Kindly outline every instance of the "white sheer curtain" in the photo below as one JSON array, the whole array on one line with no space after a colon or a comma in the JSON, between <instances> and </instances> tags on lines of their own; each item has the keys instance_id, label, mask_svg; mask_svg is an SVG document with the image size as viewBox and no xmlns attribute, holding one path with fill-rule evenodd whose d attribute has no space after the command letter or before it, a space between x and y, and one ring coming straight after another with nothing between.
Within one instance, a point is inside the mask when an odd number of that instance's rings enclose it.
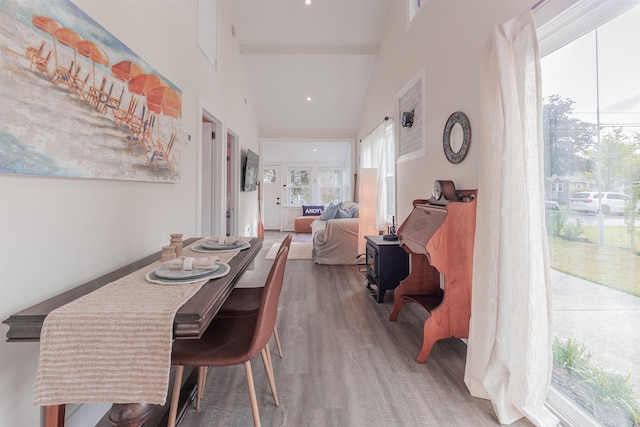
<instances>
[{"instance_id":1,"label":"white sheer curtain","mask_svg":"<svg viewBox=\"0 0 640 427\"><path fill-rule=\"evenodd\" d=\"M559 421L544 406L552 368L552 342L550 273L547 238L544 222L542 116L540 81L540 68L535 26L531 12L527 12L497 27L483 54L482 75L482 107L480 137L484 146L481 150L474 257L472 311L465 375L465 383L473 396L490 399L500 423L509 424L524 416L537 426L555 426Z\"/></svg>"},{"instance_id":2,"label":"white sheer curtain","mask_svg":"<svg viewBox=\"0 0 640 427\"><path fill-rule=\"evenodd\" d=\"M379 164L382 153L382 149L384 140L384 132L385 124L384 122L379 125L364 138L361 140L360 155L360 168L377 168Z\"/></svg>"},{"instance_id":3,"label":"white sheer curtain","mask_svg":"<svg viewBox=\"0 0 640 427\"><path fill-rule=\"evenodd\" d=\"M387 170L394 161L388 162L386 156L385 144L392 142L388 140L388 136L393 137L393 132L387 132L388 128L394 126L390 118L383 122L361 141L360 158L360 168L375 168L377 171L377 202L376 229L384 231L387 220L387 198L388 194L386 177L390 171Z\"/></svg>"}]
</instances>

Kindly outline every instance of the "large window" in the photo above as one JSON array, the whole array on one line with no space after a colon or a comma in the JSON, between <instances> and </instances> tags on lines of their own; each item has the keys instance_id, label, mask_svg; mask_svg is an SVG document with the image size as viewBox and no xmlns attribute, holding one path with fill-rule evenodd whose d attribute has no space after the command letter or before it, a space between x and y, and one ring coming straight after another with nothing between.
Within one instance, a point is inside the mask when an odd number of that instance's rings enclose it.
<instances>
[{"instance_id":1,"label":"large window","mask_svg":"<svg viewBox=\"0 0 640 427\"><path fill-rule=\"evenodd\" d=\"M383 153L382 160L383 166L380 171L383 177L385 194L383 200L384 205L379 207L384 211L385 223L391 223L395 213L395 150L394 127L392 123L385 127Z\"/></svg>"},{"instance_id":2,"label":"large window","mask_svg":"<svg viewBox=\"0 0 640 427\"><path fill-rule=\"evenodd\" d=\"M596 6L631 3L603 1L591 4L583 13L538 34L552 34L556 47L542 58L546 199L559 200L560 210L547 212L552 278L554 321L552 403L563 413L572 417L575 425L640 426L640 256L639 233L640 159L640 8L636 7L604 22L593 25L585 31L577 26L604 15L593 10ZM569 193L565 200L557 196L565 190L564 182ZM582 1L573 10L574 15L587 2ZM548 38L540 41L544 51Z\"/></svg>"},{"instance_id":3,"label":"large window","mask_svg":"<svg viewBox=\"0 0 640 427\"><path fill-rule=\"evenodd\" d=\"M378 186L377 203L377 216L376 227L380 230L384 230L387 224L391 224L393 216L395 215L395 173L396 151L393 120L387 119L377 127L361 141L360 164L360 168L373 168L377 169L377 182Z\"/></svg>"},{"instance_id":4,"label":"large window","mask_svg":"<svg viewBox=\"0 0 640 427\"><path fill-rule=\"evenodd\" d=\"M322 204L337 203L343 200L342 194L343 192L343 168L320 168L319 173L320 178L319 183L320 201Z\"/></svg>"},{"instance_id":5,"label":"large window","mask_svg":"<svg viewBox=\"0 0 640 427\"><path fill-rule=\"evenodd\" d=\"M311 168L290 168L288 175L288 204L296 206L311 203Z\"/></svg>"}]
</instances>

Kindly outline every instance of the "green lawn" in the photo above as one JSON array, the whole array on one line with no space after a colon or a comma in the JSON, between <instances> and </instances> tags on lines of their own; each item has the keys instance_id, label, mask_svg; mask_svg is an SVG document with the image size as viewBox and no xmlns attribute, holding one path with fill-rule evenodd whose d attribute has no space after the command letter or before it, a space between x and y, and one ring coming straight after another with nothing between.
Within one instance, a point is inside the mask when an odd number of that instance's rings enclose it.
<instances>
[{"instance_id":1,"label":"green lawn","mask_svg":"<svg viewBox=\"0 0 640 427\"><path fill-rule=\"evenodd\" d=\"M604 233L604 244L607 246L611 246L626 249L630 249L631 245L631 237L627 230L626 226L606 226ZM593 225L594 226L583 226L584 232L580 237L583 237L594 243L598 241L597 236L597 226ZM635 246L636 252L640 251L640 235L638 232L640 230L636 230Z\"/></svg>"},{"instance_id":2,"label":"green lawn","mask_svg":"<svg viewBox=\"0 0 640 427\"><path fill-rule=\"evenodd\" d=\"M591 242L571 241L552 236L548 239L551 259L551 267L556 270L622 291L640 297L640 256L629 249L630 238L623 227L607 227L605 234L605 245L601 246L597 245L597 228L584 226L585 231L580 237L588 238Z\"/></svg>"}]
</instances>

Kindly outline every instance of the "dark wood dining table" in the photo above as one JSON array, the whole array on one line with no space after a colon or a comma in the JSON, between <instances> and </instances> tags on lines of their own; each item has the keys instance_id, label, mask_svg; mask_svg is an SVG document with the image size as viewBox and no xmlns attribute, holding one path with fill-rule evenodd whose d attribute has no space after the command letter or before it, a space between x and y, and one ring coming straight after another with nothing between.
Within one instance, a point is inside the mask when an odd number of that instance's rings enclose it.
<instances>
[{"instance_id":1,"label":"dark wood dining table","mask_svg":"<svg viewBox=\"0 0 640 427\"><path fill-rule=\"evenodd\" d=\"M196 339L200 338L245 271L250 267L262 247L262 238L252 238L248 249L241 251L228 263L231 269L228 275L210 281L205 285L178 310L174 318L173 333L175 339ZM9 326L6 336L8 342L38 342L43 323L48 313L76 299L159 260L161 252L157 252L42 302L11 315L3 323ZM122 427L126 426L135 427L147 422L151 418L156 405L133 402L124 404L113 404L109 416L112 425ZM41 427L64 427L65 405L56 405L42 407ZM193 243L199 238L190 238L183 242L184 247ZM188 377L183 387L193 387L193 382ZM155 414L153 418L159 418L158 426L166 416Z\"/></svg>"}]
</instances>

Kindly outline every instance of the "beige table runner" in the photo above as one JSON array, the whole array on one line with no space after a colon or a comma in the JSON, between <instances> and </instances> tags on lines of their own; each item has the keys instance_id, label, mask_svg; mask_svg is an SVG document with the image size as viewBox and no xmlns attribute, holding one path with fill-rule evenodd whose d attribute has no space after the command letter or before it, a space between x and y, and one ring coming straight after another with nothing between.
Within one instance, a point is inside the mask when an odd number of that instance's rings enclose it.
<instances>
[{"instance_id":1,"label":"beige table runner","mask_svg":"<svg viewBox=\"0 0 640 427\"><path fill-rule=\"evenodd\" d=\"M144 402L154 404L164 404L166 400L170 370L173 324L176 311L202 287L206 280L196 283L170 286L147 283L144 275L162 264L158 261L51 312L44 321L40 339L40 355L36 381L34 404L40 406L74 403L91 403L100 402L127 403ZM227 264L239 251L216 254ZM198 257L202 255L185 248L182 255Z\"/></svg>"}]
</instances>

